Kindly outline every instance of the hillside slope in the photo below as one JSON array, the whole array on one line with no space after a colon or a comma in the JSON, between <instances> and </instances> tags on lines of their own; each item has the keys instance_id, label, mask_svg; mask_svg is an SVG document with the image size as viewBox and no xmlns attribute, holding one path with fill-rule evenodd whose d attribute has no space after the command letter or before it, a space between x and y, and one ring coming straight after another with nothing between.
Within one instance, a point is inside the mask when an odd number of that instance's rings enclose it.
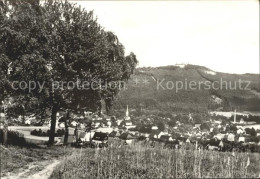
<instances>
[{"instance_id":1,"label":"hillside slope","mask_svg":"<svg viewBox=\"0 0 260 179\"><path fill-rule=\"evenodd\" d=\"M139 108L152 110L169 111L198 111L217 110L231 110L235 108L239 110L255 111L260 110L260 76L256 74L231 74L215 72L205 67L193 65L187 65L183 67L175 66L170 66L151 68L138 68L127 84L127 89L123 89L120 93L114 105L116 109L124 108L128 104L130 108L139 109Z\"/></svg>"}]
</instances>

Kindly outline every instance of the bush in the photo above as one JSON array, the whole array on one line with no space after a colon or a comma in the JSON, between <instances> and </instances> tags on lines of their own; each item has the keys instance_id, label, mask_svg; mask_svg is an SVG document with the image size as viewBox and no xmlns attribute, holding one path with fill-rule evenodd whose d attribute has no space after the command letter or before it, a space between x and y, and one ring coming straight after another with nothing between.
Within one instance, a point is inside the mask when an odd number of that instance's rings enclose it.
<instances>
[{"instance_id":1,"label":"bush","mask_svg":"<svg viewBox=\"0 0 260 179\"><path fill-rule=\"evenodd\" d=\"M38 129L34 129L34 130L30 132L31 135L44 137L48 137L50 133L50 132L48 129L46 132L41 130L42 129L36 130ZM63 129L58 129L56 133L55 132L55 137L61 137L65 134L65 130Z\"/></svg>"},{"instance_id":2,"label":"bush","mask_svg":"<svg viewBox=\"0 0 260 179\"><path fill-rule=\"evenodd\" d=\"M8 131L7 137L8 137L7 141L8 145L10 145L24 147L34 146L33 144L27 143L23 135L23 134L20 133L16 131ZM4 130L0 129L0 143L3 144L3 131Z\"/></svg>"}]
</instances>

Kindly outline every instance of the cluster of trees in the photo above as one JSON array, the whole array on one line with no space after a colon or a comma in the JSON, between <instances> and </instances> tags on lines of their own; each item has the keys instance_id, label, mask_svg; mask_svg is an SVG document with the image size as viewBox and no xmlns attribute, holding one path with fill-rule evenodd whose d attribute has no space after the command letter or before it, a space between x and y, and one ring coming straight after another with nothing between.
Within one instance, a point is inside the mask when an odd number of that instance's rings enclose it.
<instances>
[{"instance_id":1,"label":"cluster of trees","mask_svg":"<svg viewBox=\"0 0 260 179\"><path fill-rule=\"evenodd\" d=\"M124 47L119 41L118 37L113 33L105 30L97 21L92 11L87 12L76 5L66 2L57 2L49 1L40 5L38 1L24 2L23 3L7 1L0 1L0 76L3 82L0 86L1 100L12 99L13 109L9 108L7 111L9 117L11 114L22 115L33 113L45 117L48 110L51 112L51 125L49 143L53 145L57 112L61 110L74 111L85 110L101 112L101 101L105 100L106 108L110 113L114 98L123 86L123 82L128 80L133 72L138 62L134 52L125 57ZM33 88L22 88L18 85L20 81L29 82L33 82ZM69 81L72 84L80 84L80 87L68 85Z\"/></svg>"}]
</instances>

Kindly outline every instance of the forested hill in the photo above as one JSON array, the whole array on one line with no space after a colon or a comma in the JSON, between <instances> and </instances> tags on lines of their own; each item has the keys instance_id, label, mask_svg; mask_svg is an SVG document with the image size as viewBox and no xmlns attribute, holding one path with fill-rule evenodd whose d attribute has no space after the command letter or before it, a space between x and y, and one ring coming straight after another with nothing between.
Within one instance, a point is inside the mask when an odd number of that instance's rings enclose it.
<instances>
[{"instance_id":1,"label":"forested hill","mask_svg":"<svg viewBox=\"0 0 260 179\"><path fill-rule=\"evenodd\" d=\"M217 110L221 110L226 111L235 109L242 111L255 111L260 110L260 76L256 74L232 74L217 72L215 72L205 67L194 65L182 65L178 66L171 66L142 68L138 68L127 84L127 89L122 90L116 100L114 105L115 109L123 109L127 104L133 109L142 109L166 111L198 111Z\"/></svg>"}]
</instances>

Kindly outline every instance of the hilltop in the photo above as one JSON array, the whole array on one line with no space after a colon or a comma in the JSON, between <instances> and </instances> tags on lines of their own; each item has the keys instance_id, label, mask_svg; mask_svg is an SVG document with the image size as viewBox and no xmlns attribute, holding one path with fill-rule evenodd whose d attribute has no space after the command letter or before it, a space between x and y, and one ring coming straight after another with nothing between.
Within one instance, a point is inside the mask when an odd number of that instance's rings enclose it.
<instances>
[{"instance_id":1,"label":"hilltop","mask_svg":"<svg viewBox=\"0 0 260 179\"><path fill-rule=\"evenodd\" d=\"M154 110L172 112L180 111L199 112L211 110L227 111L232 110L235 108L240 111L255 111L260 110L260 76L257 74L231 74L213 71L206 67L188 64L190 65L180 65L156 67L148 67L136 69L135 73L128 82L126 88L121 91L114 105L115 109L122 109L128 104L132 109L141 110ZM182 82L183 88L179 90ZM193 87L189 88L189 83Z\"/></svg>"}]
</instances>

